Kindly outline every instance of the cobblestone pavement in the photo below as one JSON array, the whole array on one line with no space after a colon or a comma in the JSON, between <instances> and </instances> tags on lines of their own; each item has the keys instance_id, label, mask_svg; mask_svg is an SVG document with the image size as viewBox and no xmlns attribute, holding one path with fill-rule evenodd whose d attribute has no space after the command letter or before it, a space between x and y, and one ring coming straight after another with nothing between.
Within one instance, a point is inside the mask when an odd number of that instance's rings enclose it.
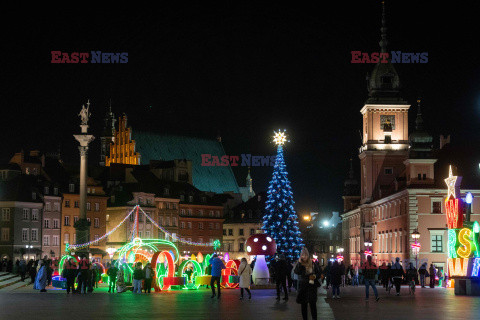
<instances>
[{"instance_id":1,"label":"cobblestone pavement","mask_svg":"<svg viewBox=\"0 0 480 320\"><path fill-rule=\"evenodd\" d=\"M152 318L165 319L250 319L254 320L275 319L301 319L300 308L295 301L296 295L293 291L288 302L276 302L274 290L252 290L252 300L239 301L239 290L223 290L221 300L210 298L211 293L208 289L175 291L136 295L130 292L119 294L109 294L104 287L96 289L94 293L85 295L67 295L64 290L49 289L47 293L39 293L30 286L8 291L0 290L0 319L69 319L148 319ZM342 296L340 300L329 299L324 295L320 295L318 301L318 319L478 319L480 312L480 297L467 297L455 296L452 289L434 288L418 288L415 297L408 295L408 288L403 286L401 296L389 295L379 288L381 300L377 303L371 294L369 302L365 301L364 287L356 288L341 288Z\"/></svg>"}]
</instances>

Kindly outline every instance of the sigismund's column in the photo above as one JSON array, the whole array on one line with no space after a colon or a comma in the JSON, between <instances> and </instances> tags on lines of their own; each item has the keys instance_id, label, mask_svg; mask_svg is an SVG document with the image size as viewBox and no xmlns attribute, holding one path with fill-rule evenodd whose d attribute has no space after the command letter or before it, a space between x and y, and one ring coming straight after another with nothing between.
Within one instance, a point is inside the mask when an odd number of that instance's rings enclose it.
<instances>
[{"instance_id":1,"label":"sigismund's column","mask_svg":"<svg viewBox=\"0 0 480 320\"><path fill-rule=\"evenodd\" d=\"M79 192L80 196L79 209L80 210L79 219L74 225L76 232L76 245L89 242L90 237L89 233L90 229L90 222L88 222L86 214L87 212L86 204L87 198L87 173L88 153L89 143L93 141L95 137L92 135L87 134L88 128L88 121L91 114L89 111L90 102L87 100L87 108L83 104L79 116L81 119L81 134L75 135L73 136L80 144L79 148L80 154L80 188ZM76 254L80 256L84 256L88 258L89 249L87 247L76 250Z\"/></svg>"}]
</instances>

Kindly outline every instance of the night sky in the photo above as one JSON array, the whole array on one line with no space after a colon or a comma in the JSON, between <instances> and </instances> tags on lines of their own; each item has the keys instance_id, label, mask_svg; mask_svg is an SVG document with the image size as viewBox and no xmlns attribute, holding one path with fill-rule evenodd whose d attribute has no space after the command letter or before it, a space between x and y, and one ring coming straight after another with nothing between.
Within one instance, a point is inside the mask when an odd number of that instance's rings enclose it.
<instances>
[{"instance_id":1,"label":"night sky","mask_svg":"<svg viewBox=\"0 0 480 320\"><path fill-rule=\"evenodd\" d=\"M77 143L71 135L79 131L79 109L88 97L92 104L91 132L97 136L90 153L89 164L98 163L99 139L106 107L110 99L116 116L126 113L133 130L183 134L212 138L220 133L227 154L270 155L276 153L271 138L274 129L287 128L291 142L287 145L285 155L298 212L318 211L322 213L342 210L343 182L352 156L358 175L361 120L360 111L367 97L365 75L373 69L373 64L351 64L351 51L379 52L381 9L380 1L358 1L300 5L297 1L283 7L276 3L207 6L204 2L188 7L167 7L163 2L156 2L157 8L125 9L120 12L91 8L87 11L68 10L46 14L42 12L11 11L2 18L2 86L1 92L2 161L8 161L16 150L38 148L43 152L54 151L60 146L65 162L78 162ZM421 96L425 124L438 146L438 134L452 134L452 142L477 148L480 135L480 60L478 52L478 7L458 2L443 6L438 2L387 1L388 50L429 53L428 64L395 64L403 86L403 96L411 103L410 126L412 130L416 112L415 99ZM68 52L128 52L128 64L50 64L52 50ZM265 190L271 175L271 167L252 168L255 191ZM247 170L243 167L234 170L241 187Z\"/></svg>"}]
</instances>

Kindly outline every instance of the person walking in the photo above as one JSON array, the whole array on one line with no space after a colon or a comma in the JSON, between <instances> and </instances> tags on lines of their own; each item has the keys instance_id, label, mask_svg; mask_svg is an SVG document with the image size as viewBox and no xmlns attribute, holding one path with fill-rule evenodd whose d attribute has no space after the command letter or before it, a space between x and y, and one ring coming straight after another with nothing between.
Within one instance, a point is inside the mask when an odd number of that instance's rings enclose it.
<instances>
[{"instance_id":1,"label":"person walking","mask_svg":"<svg viewBox=\"0 0 480 320\"><path fill-rule=\"evenodd\" d=\"M225 270L225 266L223 262L218 256L217 254L214 254L210 260L209 259L209 263L212 267L211 268L211 274L212 274L210 286L211 284L212 294L211 298L214 298L216 294L215 293L215 283L217 283L217 288L218 294L217 298L219 299L221 295L220 281L221 277L221 273L224 268Z\"/></svg>"},{"instance_id":2,"label":"person walking","mask_svg":"<svg viewBox=\"0 0 480 320\"><path fill-rule=\"evenodd\" d=\"M275 264L273 265L275 277L277 295L276 300L280 300L280 288L282 288L284 292L285 296L284 296L283 300L288 301L288 294L287 287L286 283L288 274L288 268L286 260L284 255L282 254L277 255L277 256Z\"/></svg>"},{"instance_id":3,"label":"person walking","mask_svg":"<svg viewBox=\"0 0 480 320\"><path fill-rule=\"evenodd\" d=\"M432 264L431 264L429 269L430 281L430 288L434 288L435 286L436 270L435 266Z\"/></svg>"},{"instance_id":4,"label":"person walking","mask_svg":"<svg viewBox=\"0 0 480 320\"><path fill-rule=\"evenodd\" d=\"M295 267L294 271L299 277L299 287L296 300L297 303L301 304L302 319L307 320L308 318L308 305L310 305L310 310L313 320L317 320L317 310L316 306L317 298L317 289L320 285L319 281L320 273L317 267L313 262L307 249L303 246L298 262Z\"/></svg>"},{"instance_id":5,"label":"person walking","mask_svg":"<svg viewBox=\"0 0 480 320\"><path fill-rule=\"evenodd\" d=\"M396 291L396 295L399 296L400 294L401 284L403 276L404 278L405 273L400 263L400 258L398 257L397 256L395 264L392 265L391 270L391 276L395 285Z\"/></svg>"},{"instance_id":6,"label":"person walking","mask_svg":"<svg viewBox=\"0 0 480 320\"><path fill-rule=\"evenodd\" d=\"M359 268L357 264L355 264L353 270L353 286L359 286Z\"/></svg>"},{"instance_id":7,"label":"person walking","mask_svg":"<svg viewBox=\"0 0 480 320\"><path fill-rule=\"evenodd\" d=\"M339 263L339 265L341 276L341 286L344 287L345 287L345 283L346 271L345 265L342 259Z\"/></svg>"},{"instance_id":8,"label":"person walking","mask_svg":"<svg viewBox=\"0 0 480 320\"><path fill-rule=\"evenodd\" d=\"M427 272L427 262L424 262L419 269L418 272L420 276L420 282L421 288L425 288L425 279Z\"/></svg>"},{"instance_id":9,"label":"person walking","mask_svg":"<svg viewBox=\"0 0 480 320\"><path fill-rule=\"evenodd\" d=\"M366 298L367 302L369 298L369 287L371 286L375 296L375 299L378 303L379 299L379 298L375 283L375 277L378 271L377 266L372 261L372 256L368 254L366 263L364 265L363 271L362 273L364 277L365 286Z\"/></svg>"},{"instance_id":10,"label":"person walking","mask_svg":"<svg viewBox=\"0 0 480 320\"><path fill-rule=\"evenodd\" d=\"M40 260L40 268L36 276L34 284L33 289L38 290L40 290L40 292L44 292L48 291L44 288L47 286L47 272L46 267L43 260Z\"/></svg>"},{"instance_id":11,"label":"person walking","mask_svg":"<svg viewBox=\"0 0 480 320\"><path fill-rule=\"evenodd\" d=\"M382 285L386 290L388 286L388 273L387 266L385 262L383 262L381 266L379 268L379 278L381 281Z\"/></svg>"},{"instance_id":12,"label":"person walking","mask_svg":"<svg viewBox=\"0 0 480 320\"><path fill-rule=\"evenodd\" d=\"M77 270L77 266L75 263L73 258L70 258L65 264L64 269L62 272L63 276L62 277L66 278L67 286L66 290L68 295L69 294L71 289L73 295L74 292L75 294L75 287L74 287Z\"/></svg>"},{"instance_id":13,"label":"person walking","mask_svg":"<svg viewBox=\"0 0 480 320\"><path fill-rule=\"evenodd\" d=\"M112 263L107 272L107 276L109 277L109 288L108 292L115 292L115 290L117 279L118 269L119 268L115 267L115 263Z\"/></svg>"},{"instance_id":14,"label":"person walking","mask_svg":"<svg viewBox=\"0 0 480 320\"><path fill-rule=\"evenodd\" d=\"M151 289L153 276L153 270L150 264L151 263L147 263L144 270L145 276L144 284L145 288L145 293L151 293Z\"/></svg>"},{"instance_id":15,"label":"person walking","mask_svg":"<svg viewBox=\"0 0 480 320\"><path fill-rule=\"evenodd\" d=\"M406 271L406 280L409 287L411 289L413 285L413 291L410 289L410 294L414 294L415 292L415 288L414 288L417 277L417 269L414 267L412 262L410 262L408 267Z\"/></svg>"},{"instance_id":16,"label":"person walking","mask_svg":"<svg viewBox=\"0 0 480 320\"><path fill-rule=\"evenodd\" d=\"M239 286L241 290L240 293L241 293L240 300L243 300L244 294L244 289L245 289L249 296L248 298L250 301L251 297L251 293L249 289L251 282L251 278L252 270L248 264L246 258L242 258L238 270L238 274L240 278L239 281Z\"/></svg>"},{"instance_id":17,"label":"person walking","mask_svg":"<svg viewBox=\"0 0 480 320\"><path fill-rule=\"evenodd\" d=\"M133 275L133 293L142 293L142 281L144 278L144 273L143 271L141 262L137 262Z\"/></svg>"},{"instance_id":18,"label":"person walking","mask_svg":"<svg viewBox=\"0 0 480 320\"><path fill-rule=\"evenodd\" d=\"M342 268L340 263L336 260L335 260L330 270L331 276L332 291L332 295L334 299L340 298L340 286L342 283Z\"/></svg>"},{"instance_id":19,"label":"person walking","mask_svg":"<svg viewBox=\"0 0 480 320\"><path fill-rule=\"evenodd\" d=\"M120 265L118 269L116 284L117 286L117 293L122 293L126 291L125 279L124 276L123 265Z\"/></svg>"}]
</instances>

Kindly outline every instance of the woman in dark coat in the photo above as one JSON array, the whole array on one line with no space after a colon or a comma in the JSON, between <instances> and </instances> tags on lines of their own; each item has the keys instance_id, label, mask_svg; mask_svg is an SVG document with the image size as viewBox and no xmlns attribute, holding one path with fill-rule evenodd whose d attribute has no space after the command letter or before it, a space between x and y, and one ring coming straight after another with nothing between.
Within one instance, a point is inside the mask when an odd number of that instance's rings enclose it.
<instances>
[{"instance_id":1,"label":"woman in dark coat","mask_svg":"<svg viewBox=\"0 0 480 320\"><path fill-rule=\"evenodd\" d=\"M308 319L308 304L310 304L310 308L313 320L317 319L317 311L316 307L317 297L317 289L320 285L319 281L320 277L320 272L317 266L313 262L308 251L305 247L302 250L299 261L296 266L293 272L299 276L298 283L298 293L296 299L297 303L301 304L302 316L304 320Z\"/></svg>"},{"instance_id":2,"label":"woman in dark coat","mask_svg":"<svg viewBox=\"0 0 480 320\"><path fill-rule=\"evenodd\" d=\"M334 299L339 298L340 298L340 288L339 288L342 282L342 274L343 274L341 265L336 260L333 264L330 273L331 271L331 273L332 295Z\"/></svg>"}]
</instances>

